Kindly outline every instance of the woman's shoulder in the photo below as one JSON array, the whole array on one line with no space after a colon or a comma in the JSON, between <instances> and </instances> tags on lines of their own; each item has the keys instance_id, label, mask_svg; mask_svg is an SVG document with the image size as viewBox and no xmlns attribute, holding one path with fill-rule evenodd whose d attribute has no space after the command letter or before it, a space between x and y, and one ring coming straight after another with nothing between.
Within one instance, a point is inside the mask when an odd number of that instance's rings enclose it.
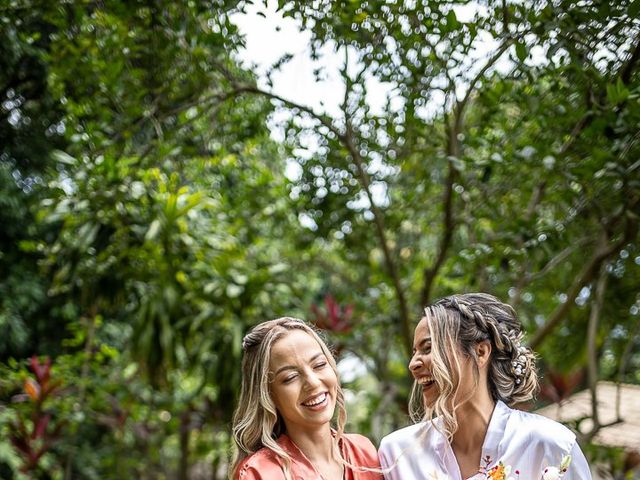
<instances>
[{"instance_id":1,"label":"woman's shoulder","mask_svg":"<svg viewBox=\"0 0 640 480\"><path fill-rule=\"evenodd\" d=\"M348 433L342 435L341 439L343 455L352 468L353 476L350 478L361 480L382 480L383 478L380 472L380 465L377 450L372 442L365 436L358 434ZM360 470L356 467L364 467L364 470Z\"/></svg>"},{"instance_id":2,"label":"woman's shoulder","mask_svg":"<svg viewBox=\"0 0 640 480\"><path fill-rule=\"evenodd\" d=\"M356 433L343 433L342 437L346 443L355 447L359 448L363 448L367 449L371 447L375 448L373 444L369 438L363 435Z\"/></svg>"},{"instance_id":3,"label":"woman's shoulder","mask_svg":"<svg viewBox=\"0 0 640 480\"><path fill-rule=\"evenodd\" d=\"M432 422L421 422L397 430L385 436L380 443L380 450L387 448L397 448L395 447L403 448L412 445L422 437L429 434L429 432L432 428Z\"/></svg>"},{"instance_id":4,"label":"woman's shoulder","mask_svg":"<svg viewBox=\"0 0 640 480\"><path fill-rule=\"evenodd\" d=\"M570 451L576 441L576 436L569 428L562 424L546 417L534 413L517 410L512 410L512 414L508 426L511 434L515 436L523 438L524 441L546 447L550 449L566 451Z\"/></svg>"},{"instance_id":5,"label":"woman's shoulder","mask_svg":"<svg viewBox=\"0 0 640 480\"><path fill-rule=\"evenodd\" d=\"M235 478L239 480L268 479L276 479L283 478L281 465L277 456L271 449L264 447L248 456L239 464Z\"/></svg>"},{"instance_id":6,"label":"woman's shoulder","mask_svg":"<svg viewBox=\"0 0 640 480\"><path fill-rule=\"evenodd\" d=\"M349 450L352 456L357 458L350 459L366 466L377 466L378 461L377 450L369 438L363 435L355 433L346 433L342 435L342 441L347 450Z\"/></svg>"}]
</instances>

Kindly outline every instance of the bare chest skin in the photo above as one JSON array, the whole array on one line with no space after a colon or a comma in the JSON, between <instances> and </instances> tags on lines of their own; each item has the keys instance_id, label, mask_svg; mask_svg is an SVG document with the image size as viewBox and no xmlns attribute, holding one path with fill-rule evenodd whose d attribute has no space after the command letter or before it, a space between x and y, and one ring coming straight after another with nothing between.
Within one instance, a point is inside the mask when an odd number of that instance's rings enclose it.
<instances>
[{"instance_id":1,"label":"bare chest skin","mask_svg":"<svg viewBox=\"0 0 640 480\"><path fill-rule=\"evenodd\" d=\"M464 453L456 451L454 447L454 452L458 465L460 469L462 479L467 479L473 476L478 473L480 467L481 457L481 449L474 449L473 451Z\"/></svg>"},{"instance_id":2,"label":"bare chest skin","mask_svg":"<svg viewBox=\"0 0 640 480\"><path fill-rule=\"evenodd\" d=\"M337 462L319 463L313 462L314 467L323 479L327 480L338 479L342 479L343 475L344 467Z\"/></svg>"}]
</instances>

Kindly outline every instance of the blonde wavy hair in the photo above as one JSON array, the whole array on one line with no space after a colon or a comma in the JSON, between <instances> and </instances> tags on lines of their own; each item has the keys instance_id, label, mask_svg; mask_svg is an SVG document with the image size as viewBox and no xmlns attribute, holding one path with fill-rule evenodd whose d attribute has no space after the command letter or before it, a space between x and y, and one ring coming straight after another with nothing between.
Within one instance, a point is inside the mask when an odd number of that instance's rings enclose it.
<instances>
[{"instance_id":1,"label":"blonde wavy hair","mask_svg":"<svg viewBox=\"0 0 640 480\"><path fill-rule=\"evenodd\" d=\"M440 418L443 432L450 439L458 428L456 409L469 398L455 400L460 386L462 356L472 359L473 373L475 384L469 396L473 395L479 384L480 378L475 347L479 342L490 341L491 347L487 382L489 391L494 401L500 400L510 406L533 399L538 389L538 376L535 364L536 357L532 350L522 345L523 334L521 325L513 308L491 295L484 293L469 293L446 297L427 307L424 314L431 335L432 375L440 393L432 406L425 404L420 386L415 381L410 400L410 413L414 422L431 421L436 417Z\"/></svg>"},{"instance_id":2,"label":"blonde wavy hair","mask_svg":"<svg viewBox=\"0 0 640 480\"><path fill-rule=\"evenodd\" d=\"M262 448L268 448L283 460L285 477L291 480L291 458L275 441L286 429L282 418L277 410L270 393L269 370L271 351L274 344L292 330L301 330L309 334L317 341L329 364L339 380L336 362L330 350L316 331L302 320L290 317L283 317L258 324L244 337L242 344L243 349L241 390L237 408L234 413L232 424L232 433L236 448L229 474L229 479L236 478L238 468L244 459ZM337 417L336 434L333 440L335 458L342 459L337 445L343 434L347 416L344 401L344 395L338 379L336 405L338 413Z\"/></svg>"}]
</instances>

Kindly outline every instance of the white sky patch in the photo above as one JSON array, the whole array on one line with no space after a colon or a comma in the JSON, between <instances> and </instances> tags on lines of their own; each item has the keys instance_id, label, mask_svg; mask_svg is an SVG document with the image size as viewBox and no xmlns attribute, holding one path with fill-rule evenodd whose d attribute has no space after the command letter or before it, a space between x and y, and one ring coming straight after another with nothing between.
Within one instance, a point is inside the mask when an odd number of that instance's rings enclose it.
<instances>
[{"instance_id":1,"label":"white sky patch","mask_svg":"<svg viewBox=\"0 0 640 480\"><path fill-rule=\"evenodd\" d=\"M453 5L452 8L454 11L458 20L463 23L468 23L473 21L475 16L486 17L488 13L487 7L483 5L475 3L471 3L466 5Z\"/></svg>"},{"instance_id":2,"label":"white sky patch","mask_svg":"<svg viewBox=\"0 0 640 480\"><path fill-rule=\"evenodd\" d=\"M311 216L306 213L300 213L298 216L298 220L301 225L302 226L312 231L316 231L318 229L318 225L317 224Z\"/></svg>"},{"instance_id":3,"label":"white sky patch","mask_svg":"<svg viewBox=\"0 0 640 480\"><path fill-rule=\"evenodd\" d=\"M260 88L267 88L266 75L268 68L285 54L290 54L294 57L283 66L280 71L272 75L273 85L272 92L282 96L287 99L312 108L316 111L337 115L344 95L344 85L337 75L344 61L334 50L334 45L328 45L322 49L320 59L316 61L311 60L309 44L311 37L310 32L300 32L298 22L291 18L284 18L281 13L276 11L277 4L270 1L267 8L255 4L247 7L247 13L233 15L232 20L246 37L246 49L240 51L240 60L246 67L254 69L258 75ZM323 82L317 82L313 72L319 68L323 70ZM264 18L258 12L265 13Z\"/></svg>"},{"instance_id":4,"label":"white sky patch","mask_svg":"<svg viewBox=\"0 0 640 480\"><path fill-rule=\"evenodd\" d=\"M367 368L364 362L356 356L347 354L337 365L337 366L341 381L346 382L351 382L367 374Z\"/></svg>"},{"instance_id":5,"label":"white sky patch","mask_svg":"<svg viewBox=\"0 0 640 480\"><path fill-rule=\"evenodd\" d=\"M380 181L370 183L370 191L374 204L378 207L389 207L390 201L388 194L388 186L386 182ZM353 210L360 211L366 211L371 208L371 202L363 190L357 194L355 199L347 202L347 207Z\"/></svg>"},{"instance_id":6,"label":"white sky patch","mask_svg":"<svg viewBox=\"0 0 640 480\"><path fill-rule=\"evenodd\" d=\"M267 8L256 4L247 6L247 14L234 14L231 19L245 37L246 48L240 51L239 59L245 67L253 69L259 77L258 85L267 90L266 71L285 54L291 54L293 58L272 75L273 85L272 92L296 103L310 107L317 113L325 113L335 117L341 117L340 106L344 99L345 88L340 73L345 61L345 48L336 51L335 43L330 42L320 50L320 57L316 62L311 59L310 41L311 37L310 32L301 32L299 22L289 17L285 18L277 10L277 2L270 1ZM395 85L380 81L370 76L366 76L366 100L373 113L381 113ZM352 47L348 47L348 71L350 75L355 75L359 68L356 51ZM392 98L392 105L399 109L403 106L401 100L397 101ZM322 70L320 83L313 73L318 69ZM264 17L257 12L264 13Z\"/></svg>"},{"instance_id":7,"label":"white sky patch","mask_svg":"<svg viewBox=\"0 0 640 480\"><path fill-rule=\"evenodd\" d=\"M286 164L285 171L285 175L287 179L293 182L299 181L302 177L303 171L302 166L294 159L287 159Z\"/></svg>"},{"instance_id":8,"label":"white sky patch","mask_svg":"<svg viewBox=\"0 0 640 480\"><path fill-rule=\"evenodd\" d=\"M247 14L233 14L232 19L246 39L246 48L240 51L239 60L248 68L254 68L258 76L260 86L267 89L266 72L269 67L286 53L293 54L293 59L272 76L274 83L273 92L297 103L311 107L317 112L339 117L344 94L344 86L339 73L345 60L344 49L336 51L335 44L329 43L321 51L321 58L316 61L311 60L309 44L312 34L300 31L300 22L291 18L285 18L277 10L277 2L269 0L266 9L261 2L247 6ZM501 43L489 34L481 31L472 52L457 70L449 73L458 79L456 93L459 99L466 93L468 82L477 74ZM393 93L395 85L381 82L365 75L367 91L366 99L373 113L380 113L390 95L392 109L398 111L404 107L402 99ZM472 1L467 4L451 6L459 22L468 23L490 14L487 6L478 1ZM536 45L537 39L532 33L524 37L529 52L525 62L529 67L547 64L548 45ZM622 49L613 52L608 45L600 44L594 50L596 65L605 68L609 61L619 60L628 55L632 44L630 40ZM436 94L430 97L427 106L420 108L420 116L427 119L440 112L445 100L444 95ZM510 57L514 56L515 46L511 46L509 55L505 54L492 68L502 74L510 72L515 66ZM355 50L350 52L349 72L353 74L358 68ZM552 60L555 64L567 53L560 48L554 55ZM318 82L313 72L319 68L322 72L322 80ZM384 41L393 49L394 40L387 36ZM526 0L511 0L511 4L522 4ZM276 141L279 132L272 128ZM277 113L271 121L277 122ZM14 113L13 122L17 120Z\"/></svg>"},{"instance_id":9,"label":"white sky patch","mask_svg":"<svg viewBox=\"0 0 640 480\"><path fill-rule=\"evenodd\" d=\"M272 75L273 85L272 92L296 103L310 107L317 113L325 113L337 118L341 118L340 106L344 99L344 84L339 74L345 60L345 49L336 50L334 43L329 43L322 49L320 58L315 62L311 58L309 45L311 37L310 32L301 32L299 22L289 17L285 18L277 10L277 2L270 1L266 8L260 4L248 5L246 14L235 14L232 19L246 39L246 48L240 51L239 59L245 67L254 69L259 79L260 88L268 89L265 72L286 53L293 55L291 60L283 65L280 70ZM499 46L499 42L487 32L480 32L475 49L458 70L450 73L459 78L456 92L459 98L465 94L469 80L483 67L486 61ZM369 75L366 79L366 100L373 113L381 113L390 95L392 109L398 111L404 107L403 99L392 93L396 85L380 82ZM478 3L453 6L459 22L472 22L476 16L487 16L487 7ZM428 119L441 112L445 99L441 93L434 91L426 106L420 108L420 117ZM277 113L272 118L273 139L281 141L284 134L275 127L287 114ZM503 74L510 71L514 65L505 54L494 68ZM355 50L349 47L349 73L354 74L359 67ZM544 58L544 52L540 49L532 51L532 58ZM313 70L322 70L321 81L317 81ZM384 40L393 43L393 39L388 37Z\"/></svg>"}]
</instances>

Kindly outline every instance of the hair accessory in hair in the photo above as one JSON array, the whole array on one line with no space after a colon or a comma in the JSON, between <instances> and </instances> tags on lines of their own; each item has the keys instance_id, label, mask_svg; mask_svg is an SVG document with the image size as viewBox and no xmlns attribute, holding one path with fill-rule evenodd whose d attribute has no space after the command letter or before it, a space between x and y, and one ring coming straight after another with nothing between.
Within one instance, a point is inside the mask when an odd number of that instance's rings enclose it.
<instances>
[{"instance_id":1,"label":"hair accessory in hair","mask_svg":"<svg viewBox=\"0 0 640 480\"><path fill-rule=\"evenodd\" d=\"M514 347L518 355L515 360L512 361L512 371L515 377L515 382L518 386L522 381L522 377L527 368L526 355L527 348L521 345L520 340L516 340Z\"/></svg>"}]
</instances>

